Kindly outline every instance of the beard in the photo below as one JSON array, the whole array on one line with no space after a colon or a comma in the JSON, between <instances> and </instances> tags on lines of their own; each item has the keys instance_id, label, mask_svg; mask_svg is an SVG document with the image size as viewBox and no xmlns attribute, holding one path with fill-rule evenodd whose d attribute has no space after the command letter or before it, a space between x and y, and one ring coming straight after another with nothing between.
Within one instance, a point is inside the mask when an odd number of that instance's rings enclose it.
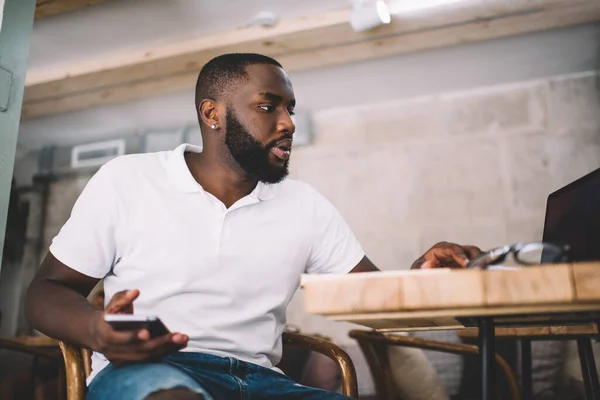
<instances>
[{"instance_id":1,"label":"beard","mask_svg":"<svg viewBox=\"0 0 600 400\"><path fill-rule=\"evenodd\" d=\"M236 163L249 175L264 183L272 184L281 182L289 173L289 160L286 160L282 166L273 165L269 160L270 150L283 138L292 138L289 136L285 135L270 142L264 146L249 133L240 122L228 106L226 117L226 124L225 143Z\"/></svg>"}]
</instances>

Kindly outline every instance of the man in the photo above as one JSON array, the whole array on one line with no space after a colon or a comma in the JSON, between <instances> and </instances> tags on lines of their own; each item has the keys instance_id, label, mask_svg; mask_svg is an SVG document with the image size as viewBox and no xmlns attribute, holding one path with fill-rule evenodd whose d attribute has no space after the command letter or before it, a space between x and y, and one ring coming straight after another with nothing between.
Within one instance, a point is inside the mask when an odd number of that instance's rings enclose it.
<instances>
[{"instance_id":1,"label":"man","mask_svg":"<svg viewBox=\"0 0 600 400\"><path fill-rule=\"evenodd\" d=\"M342 399L341 395L299 385L274 368L279 363L286 308L298 286L302 273L345 273L377 271L335 208L307 184L286 179L295 128L291 118L295 104L292 84L278 61L258 54L226 54L213 59L201 69L196 88L196 107L203 138L203 149L183 144L174 151L124 156L107 163L91 179L75 205L69 220L57 235L28 292L26 311L33 327L53 337L95 350L92 375L89 380L88 399L104 399ZM108 301L104 313L130 313L145 314L158 315L173 333L151 339L147 331L117 332L104 322L102 313L94 309L84 298L101 278ZM469 257L479 252L476 248L443 243L431 248L413 267L465 266Z\"/></svg>"}]
</instances>

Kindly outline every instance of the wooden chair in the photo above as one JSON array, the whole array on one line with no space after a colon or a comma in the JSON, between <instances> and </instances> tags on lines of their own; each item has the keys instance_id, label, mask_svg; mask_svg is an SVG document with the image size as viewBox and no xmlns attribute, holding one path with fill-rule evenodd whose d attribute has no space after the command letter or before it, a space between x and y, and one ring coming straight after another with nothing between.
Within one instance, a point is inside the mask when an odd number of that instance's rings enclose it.
<instances>
[{"instance_id":1,"label":"wooden chair","mask_svg":"<svg viewBox=\"0 0 600 400\"><path fill-rule=\"evenodd\" d=\"M27 354L33 357L29 385L31 396L37 398L36 395L44 398L50 396L59 398L63 398L65 393L65 375L61 363L62 356L57 341L48 337L34 336L22 336L18 337L0 337L0 349L5 350L14 351ZM58 375L57 380L56 393L51 394L42 389L40 393L36 387L40 382L37 374L39 365L45 361L50 362L58 367Z\"/></svg>"},{"instance_id":2,"label":"wooden chair","mask_svg":"<svg viewBox=\"0 0 600 400\"><path fill-rule=\"evenodd\" d=\"M395 384L388 355L388 346L403 346L463 355L477 356L479 352L478 347L474 345L436 341L407 336L381 333L376 331L358 330L352 330L348 334L357 341L368 364L375 386L377 399L384 400L397 400ZM509 398L513 400L520 400L521 396L515 373L504 359L496 354L496 362L505 380L505 386L509 394Z\"/></svg>"},{"instance_id":3,"label":"wooden chair","mask_svg":"<svg viewBox=\"0 0 600 400\"><path fill-rule=\"evenodd\" d=\"M284 332L283 337L283 342L284 346L292 346L314 351L323 354L335 361L340 370L342 383L342 392L347 396L354 398L358 397L357 379L354 365L348 354L338 346L326 340L317 337L291 332ZM86 388L86 379L91 372L91 352L87 349L81 349L77 347L69 345L63 342L58 342L63 355L66 373L67 400L81 400L85 399Z\"/></svg>"}]
</instances>

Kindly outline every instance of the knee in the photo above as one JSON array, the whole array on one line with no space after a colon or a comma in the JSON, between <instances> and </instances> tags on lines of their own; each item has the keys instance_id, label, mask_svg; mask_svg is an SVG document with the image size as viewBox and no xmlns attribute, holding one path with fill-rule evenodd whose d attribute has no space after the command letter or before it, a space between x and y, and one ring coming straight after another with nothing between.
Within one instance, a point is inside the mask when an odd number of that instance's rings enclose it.
<instances>
[{"instance_id":1,"label":"knee","mask_svg":"<svg viewBox=\"0 0 600 400\"><path fill-rule=\"evenodd\" d=\"M207 400L203 395L184 388L177 388L175 389L160 390L151 394L144 399L146 400Z\"/></svg>"}]
</instances>

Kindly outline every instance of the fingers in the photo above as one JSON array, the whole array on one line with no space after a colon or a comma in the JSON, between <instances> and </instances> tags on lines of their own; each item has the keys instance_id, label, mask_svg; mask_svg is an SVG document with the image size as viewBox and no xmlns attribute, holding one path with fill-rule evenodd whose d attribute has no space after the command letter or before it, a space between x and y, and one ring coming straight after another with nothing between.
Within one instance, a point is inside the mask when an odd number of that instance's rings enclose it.
<instances>
[{"instance_id":1,"label":"fingers","mask_svg":"<svg viewBox=\"0 0 600 400\"><path fill-rule=\"evenodd\" d=\"M136 342L121 346L115 346L103 354L113 363L117 365L128 362L138 362L150 360L158 358L170 353L181 349L187 346L189 336L179 333L171 333L146 340L137 340Z\"/></svg>"},{"instance_id":2,"label":"fingers","mask_svg":"<svg viewBox=\"0 0 600 400\"><path fill-rule=\"evenodd\" d=\"M442 268L466 268L470 260L480 254L481 254L481 250L475 246L461 246L453 243L441 242L435 245L424 254L420 267L421 269Z\"/></svg>"},{"instance_id":3,"label":"fingers","mask_svg":"<svg viewBox=\"0 0 600 400\"><path fill-rule=\"evenodd\" d=\"M436 263L435 267L461 268L465 268L467 265L469 260L467 255L461 246L455 245L446 248L442 248L433 252L433 255L436 257L435 262Z\"/></svg>"},{"instance_id":4,"label":"fingers","mask_svg":"<svg viewBox=\"0 0 600 400\"><path fill-rule=\"evenodd\" d=\"M470 260L471 260L480 255L481 253L482 255L482 250L479 248L475 246L469 245L464 245L463 248L466 252Z\"/></svg>"},{"instance_id":5,"label":"fingers","mask_svg":"<svg viewBox=\"0 0 600 400\"><path fill-rule=\"evenodd\" d=\"M105 309L105 313L109 314L120 313L133 313L133 301L138 297L140 293L136 288L132 290L127 290L121 291L115 294L111 299Z\"/></svg>"},{"instance_id":6,"label":"fingers","mask_svg":"<svg viewBox=\"0 0 600 400\"><path fill-rule=\"evenodd\" d=\"M146 340L150 339L150 334L148 330L147 329L143 329L138 332L137 337L140 340Z\"/></svg>"},{"instance_id":7,"label":"fingers","mask_svg":"<svg viewBox=\"0 0 600 400\"><path fill-rule=\"evenodd\" d=\"M447 249L448 256L449 260L449 264L451 264L451 267L455 267L466 268L469 261L469 257L467 253L464 248L458 245L453 245ZM454 261L453 264L450 260Z\"/></svg>"},{"instance_id":8,"label":"fingers","mask_svg":"<svg viewBox=\"0 0 600 400\"><path fill-rule=\"evenodd\" d=\"M118 365L130 362L139 362L159 358L167 354L181 349L187 346L189 336L179 333L171 333L153 338L147 329L124 331L114 330L103 318L101 314L95 325L97 334L95 343L98 345L97 350L104 354L113 364ZM133 302L140 294L138 289L120 291L113 296L106 307L104 314L121 313L133 313Z\"/></svg>"},{"instance_id":9,"label":"fingers","mask_svg":"<svg viewBox=\"0 0 600 400\"><path fill-rule=\"evenodd\" d=\"M140 352L145 353L151 358L155 358L180 349L186 346L189 339L187 336L179 333L169 333L169 334L147 340L141 344Z\"/></svg>"},{"instance_id":10,"label":"fingers","mask_svg":"<svg viewBox=\"0 0 600 400\"><path fill-rule=\"evenodd\" d=\"M105 347L113 345L123 345L132 343L140 339L140 331L136 330L121 331L115 330L106 322L102 321L102 322L99 328L100 332L101 341Z\"/></svg>"}]
</instances>

